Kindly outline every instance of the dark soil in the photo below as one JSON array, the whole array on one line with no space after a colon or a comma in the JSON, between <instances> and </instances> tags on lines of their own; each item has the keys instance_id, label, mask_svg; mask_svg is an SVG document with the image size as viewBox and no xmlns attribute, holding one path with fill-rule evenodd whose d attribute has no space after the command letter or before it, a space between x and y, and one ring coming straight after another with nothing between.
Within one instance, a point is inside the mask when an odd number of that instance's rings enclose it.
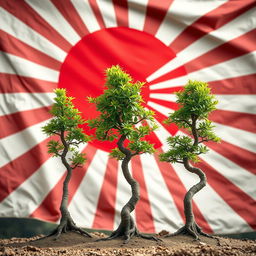
<instances>
[{"instance_id":1,"label":"dark soil","mask_svg":"<svg viewBox=\"0 0 256 256\"><path fill-rule=\"evenodd\" d=\"M174 256L185 255L183 256L202 255L220 256L227 255L256 255L256 242L249 240L241 240L226 238L219 238L219 242L215 239L205 237L201 237L201 241L194 241L192 237L180 235L180 236L164 238L165 231L157 235L163 241L157 241L147 240L140 238L132 238L128 244L123 244L123 239L118 239L107 241L94 242L98 239L107 235L95 232L90 234L94 237L92 238L85 237L76 233L70 232L62 235L56 242L53 237L16 238L0 240L0 255L9 256L19 255L28 256L49 256L53 255L90 256L119 255L120 256L147 256L151 255L158 256Z\"/></svg>"}]
</instances>

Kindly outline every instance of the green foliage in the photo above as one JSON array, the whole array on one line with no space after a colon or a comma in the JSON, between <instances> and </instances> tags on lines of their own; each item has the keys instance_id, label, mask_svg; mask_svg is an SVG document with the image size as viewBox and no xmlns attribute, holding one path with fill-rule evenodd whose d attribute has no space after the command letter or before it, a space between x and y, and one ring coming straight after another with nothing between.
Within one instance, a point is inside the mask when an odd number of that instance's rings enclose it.
<instances>
[{"instance_id":1,"label":"green foliage","mask_svg":"<svg viewBox=\"0 0 256 256\"><path fill-rule=\"evenodd\" d=\"M153 148L143 141L143 137L147 135L152 131L156 129L157 127L154 121L154 112L150 110L147 110L142 106L143 100L140 94L141 89L144 84L140 82L133 82L131 76L125 72L117 65L107 69L106 72L106 80L104 93L97 98L88 97L88 101L95 104L97 109L101 114L96 118L88 121L89 126L92 128L96 128L96 138L100 140L109 140L111 141L117 138L121 135L123 135L133 143L129 143L128 148L134 152L132 153L151 152ZM115 149L111 155L121 160L122 156ZM148 123L138 127L137 124L142 123L145 119Z\"/></svg>"},{"instance_id":2,"label":"green foliage","mask_svg":"<svg viewBox=\"0 0 256 256\"><path fill-rule=\"evenodd\" d=\"M189 82L185 85L184 90L180 91L176 93L177 97L177 102L180 108L178 110L171 114L169 118L168 117L169 122L173 122L177 124L181 128L188 128L192 123L192 118L201 119L207 118L209 113L216 109L216 104L219 102L215 98L215 96L210 93L210 89L207 83L199 81L193 81L189 80Z\"/></svg>"},{"instance_id":3,"label":"green foliage","mask_svg":"<svg viewBox=\"0 0 256 256\"><path fill-rule=\"evenodd\" d=\"M125 158L125 154L121 152L118 148L114 148L114 150L113 148L110 154L110 155L112 158L116 158L118 160L123 160Z\"/></svg>"},{"instance_id":4,"label":"green foliage","mask_svg":"<svg viewBox=\"0 0 256 256\"><path fill-rule=\"evenodd\" d=\"M216 109L216 105L218 102L213 94L212 95L207 83L199 81L190 81L185 85L184 90L177 92L177 102L180 108L170 115L167 120L167 123L173 123L177 124L179 128L187 129L191 136L191 137L178 135L173 137L169 137L167 140L169 147L168 151L160 155L160 160L174 163L178 162L182 163L186 159L196 162L199 160L198 155L206 153L208 151L206 147L200 144L209 141L219 142L220 138L216 136L213 130L214 127L208 117L209 113Z\"/></svg>"},{"instance_id":5,"label":"green foliage","mask_svg":"<svg viewBox=\"0 0 256 256\"><path fill-rule=\"evenodd\" d=\"M78 152L75 148L72 155L69 159L70 165L73 167L80 167L84 164L86 160L86 156L85 153L82 153Z\"/></svg>"},{"instance_id":6,"label":"green foliage","mask_svg":"<svg viewBox=\"0 0 256 256\"><path fill-rule=\"evenodd\" d=\"M178 135L173 137L169 137L167 140L168 146L169 144L169 149L166 153L160 154L160 160L173 163L182 162L184 158L185 158L194 162L198 162L198 155L203 154L201 153L205 153L209 150L203 145L192 145L194 144L192 138L191 138L187 136L180 136Z\"/></svg>"},{"instance_id":7,"label":"green foliage","mask_svg":"<svg viewBox=\"0 0 256 256\"><path fill-rule=\"evenodd\" d=\"M84 143L89 141L89 136L85 135L79 125L86 123L82 118L79 111L74 106L72 101L74 98L66 96L66 90L58 88L54 90L56 96L54 99L54 103L50 112L54 116L43 128L42 126L42 130L47 136L57 135L59 139L55 139L48 142L48 152L54 156L58 156L61 157L64 153L66 157L66 155L69 150L73 155L69 158L70 163L72 167L76 167L82 165L85 161L84 155L78 152L77 148L80 143Z\"/></svg>"}]
</instances>

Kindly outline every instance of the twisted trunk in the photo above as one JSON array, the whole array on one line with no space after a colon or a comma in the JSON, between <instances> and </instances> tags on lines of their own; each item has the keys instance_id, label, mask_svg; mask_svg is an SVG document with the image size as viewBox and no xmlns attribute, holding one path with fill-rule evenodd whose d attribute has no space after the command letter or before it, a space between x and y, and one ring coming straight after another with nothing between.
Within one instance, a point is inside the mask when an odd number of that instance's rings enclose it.
<instances>
[{"instance_id":1,"label":"twisted trunk","mask_svg":"<svg viewBox=\"0 0 256 256\"><path fill-rule=\"evenodd\" d=\"M67 170L67 174L63 183L63 191L62 198L60 206L61 218L60 223L56 230L55 229L51 235L56 235L56 240L60 235L61 233L69 231L75 231L80 233L81 234L91 237L91 235L83 230L77 227L71 216L69 211L68 210L68 198L69 196L68 187L72 174L73 169L71 167L67 161L66 158L67 152L68 154L69 147L65 139L64 132L65 131L62 131L60 137L62 143L64 147L64 149L61 155L61 159L62 163L66 168Z\"/></svg>"},{"instance_id":2,"label":"twisted trunk","mask_svg":"<svg viewBox=\"0 0 256 256\"><path fill-rule=\"evenodd\" d=\"M100 239L98 240L108 240L113 239L117 237L123 236L125 240L124 243L128 243L130 239L134 236L136 236L141 237L146 239L159 240L153 236L149 236L141 234L137 229L134 221L131 215L131 213L135 208L136 205L140 198L140 189L139 184L131 175L129 170L128 165L133 155L130 150L129 150L123 146L126 136L122 135L119 140L117 144L119 149L125 156L123 160L121 165L123 174L126 180L131 187L131 190L132 194L129 200L123 207L121 211L121 221L118 227L110 236L106 238Z\"/></svg>"},{"instance_id":3,"label":"twisted trunk","mask_svg":"<svg viewBox=\"0 0 256 256\"><path fill-rule=\"evenodd\" d=\"M120 228L123 229L124 234L126 241L131 236L135 234L136 233L136 229L133 218L131 217L130 213L135 209L135 205L136 205L140 198L140 190L138 182L132 177L129 171L128 165L132 157L132 153L127 149L123 146L124 140L127 138L123 135L122 135L117 144L120 151L125 154L125 158L123 160L121 165L123 174L126 180L131 187L132 195L128 202L124 206L121 211L121 219Z\"/></svg>"},{"instance_id":4,"label":"twisted trunk","mask_svg":"<svg viewBox=\"0 0 256 256\"><path fill-rule=\"evenodd\" d=\"M198 168L194 167L190 165L188 160L186 159L184 159L184 165L186 169L190 172L198 175L200 179L200 181L189 189L185 196L184 201L184 211L186 220L186 224L184 225L188 226L192 225L195 221L192 206L192 199L194 195L198 192L204 187L206 186L206 181L207 183L206 176L202 170Z\"/></svg>"},{"instance_id":5,"label":"twisted trunk","mask_svg":"<svg viewBox=\"0 0 256 256\"><path fill-rule=\"evenodd\" d=\"M184 167L190 172L195 174L199 176L200 181L196 184L191 187L187 192L184 198L184 207L185 221L185 225L172 235L183 234L187 234L191 235L197 240L199 240L199 235L203 235L208 237L212 237L207 234L203 232L196 222L195 219L193 212L192 203L193 196L206 186L207 181L206 176L202 170L198 168L191 165L190 164L188 159L184 157L183 161ZM192 116L191 118L192 120L191 129L194 140L193 146L198 146L199 141L198 137L198 133L196 127L197 116Z\"/></svg>"}]
</instances>

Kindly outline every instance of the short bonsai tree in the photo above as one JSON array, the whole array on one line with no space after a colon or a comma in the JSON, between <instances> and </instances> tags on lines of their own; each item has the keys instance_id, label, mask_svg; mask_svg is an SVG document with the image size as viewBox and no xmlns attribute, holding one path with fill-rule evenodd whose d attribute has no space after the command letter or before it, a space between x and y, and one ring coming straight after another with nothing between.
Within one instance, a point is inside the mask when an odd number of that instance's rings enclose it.
<instances>
[{"instance_id":1,"label":"short bonsai tree","mask_svg":"<svg viewBox=\"0 0 256 256\"><path fill-rule=\"evenodd\" d=\"M212 122L208 118L208 114L214 110L217 103L215 96L211 94L208 84L203 82L190 80L185 86L183 90L176 93L177 97L177 102L180 108L171 114L167 119L167 123L173 123L177 124L179 128L186 130L188 135L178 135L173 137L169 137L167 140L169 147L168 151L160 155L160 160L173 163L180 163L184 165L185 169L192 173L196 174L200 178L200 182L191 187L186 194L184 200L185 225L172 235L183 234L187 234L192 235L195 239L199 239L199 235L209 236L201 230L195 220L192 207L192 197L206 185L206 176L200 168L192 166L190 162L198 162L199 160L198 156L207 152L207 147L201 143L211 141L218 142L221 140L214 134Z\"/></svg>"},{"instance_id":2,"label":"short bonsai tree","mask_svg":"<svg viewBox=\"0 0 256 256\"><path fill-rule=\"evenodd\" d=\"M60 223L56 229L49 235L56 235L56 240L60 235L61 233L69 231L75 231L87 236L91 237L91 235L78 227L77 227L68 210L68 185L74 169L83 165L86 160L85 154L79 152L78 147L81 143L88 142L89 136L85 135L80 127L78 126L86 122L81 118L79 110L75 108L71 100L75 99L71 97L67 97L65 89L55 89L56 96L54 99L54 103L50 111L53 117L42 129L45 134L49 136L55 135L54 139L50 140L48 144L48 152L54 157L60 157L63 164L67 170L67 174L64 181L62 198L60 206L61 218Z\"/></svg>"},{"instance_id":3,"label":"short bonsai tree","mask_svg":"<svg viewBox=\"0 0 256 256\"><path fill-rule=\"evenodd\" d=\"M112 141L117 139L117 148L112 149L111 156L122 161L121 167L124 177L131 187L132 196L124 206L121 211L121 221L117 229L107 238L102 240L109 240L118 237L123 237L126 244L133 236L137 236L150 239L156 238L141 234L137 229L134 221L130 213L133 211L140 197L139 184L131 175L129 170L128 165L132 157L145 153L154 153L154 146L143 138L157 128L153 116L154 112L144 109L141 104L143 100L140 94L143 83L139 82L133 82L131 76L125 72L117 65L106 70L106 80L104 93L98 97L94 98L88 97L89 102L94 103L100 115L94 119L88 121L90 127L95 129L96 138L100 140L107 140Z\"/></svg>"}]
</instances>

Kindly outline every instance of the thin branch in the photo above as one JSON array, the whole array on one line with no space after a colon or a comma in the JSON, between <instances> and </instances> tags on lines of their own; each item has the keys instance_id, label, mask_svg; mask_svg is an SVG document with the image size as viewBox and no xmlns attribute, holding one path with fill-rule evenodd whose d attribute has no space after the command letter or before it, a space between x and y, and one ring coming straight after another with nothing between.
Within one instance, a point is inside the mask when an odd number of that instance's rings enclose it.
<instances>
[{"instance_id":1,"label":"thin branch","mask_svg":"<svg viewBox=\"0 0 256 256\"><path fill-rule=\"evenodd\" d=\"M203 139L199 141L198 144L205 142L211 141L208 139Z\"/></svg>"},{"instance_id":2,"label":"thin branch","mask_svg":"<svg viewBox=\"0 0 256 256\"><path fill-rule=\"evenodd\" d=\"M57 132L51 132L56 135L61 136L61 134Z\"/></svg>"},{"instance_id":3,"label":"thin branch","mask_svg":"<svg viewBox=\"0 0 256 256\"><path fill-rule=\"evenodd\" d=\"M189 127L192 127L192 125L189 121L181 119L176 119L177 122L182 122L186 123Z\"/></svg>"},{"instance_id":4,"label":"thin branch","mask_svg":"<svg viewBox=\"0 0 256 256\"><path fill-rule=\"evenodd\" d=\"M67 143L69 145L74 145L78 146L79 144L85 142L81 140L79 141L73 141L73 140Z\"/></svg>"},{"instance_id":5,"label":"thin branch","mask_svg":"<svg viewBox=\"0 0 256 256\"><path fill-rule=\"evenodd\" d=\"M78 163L70 168L74 169L78 167L82 167L82 165Z\"/></svg>"},{"instance_id":6,"label":"thin branch","mask_svg":"<svg viewBox=\"0 0 256 256\"><path fill-rule=\"evenodd\" d=\"M146 120L146 117L142 118L136 122L131 123L134 125L135 125L139 123L144 120Z\"/></svg>"}]
</instances>

